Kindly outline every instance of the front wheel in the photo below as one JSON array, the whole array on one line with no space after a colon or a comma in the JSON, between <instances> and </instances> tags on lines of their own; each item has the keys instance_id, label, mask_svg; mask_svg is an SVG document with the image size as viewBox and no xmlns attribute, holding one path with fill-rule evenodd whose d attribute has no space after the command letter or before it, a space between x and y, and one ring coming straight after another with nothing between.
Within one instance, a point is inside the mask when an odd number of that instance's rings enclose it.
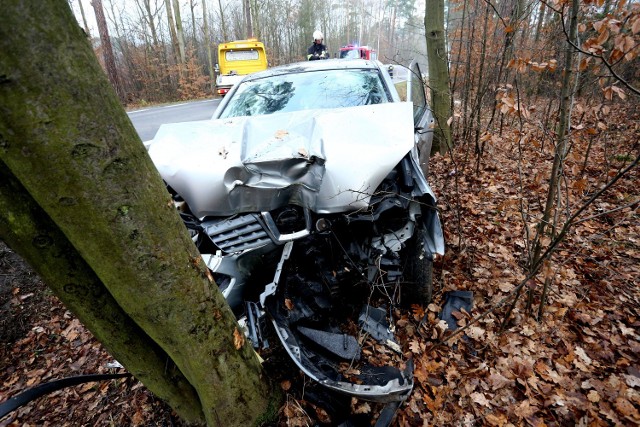
<instances>
[{"instance_id":1,"label":"front wheel","mask_svg":"<svg viewBox=\"0 0 640 427\"><path fill-rule=\"evenodd\" d=\"M432 301L433 287L433 260L431 256L426 253L424 246L424 236L422 231L418 229L412 238L408 240L405 250L404 284L402 287L401 301L403 305L408 307L412 304L428 305Z\"/></svg>"}]
</instances>

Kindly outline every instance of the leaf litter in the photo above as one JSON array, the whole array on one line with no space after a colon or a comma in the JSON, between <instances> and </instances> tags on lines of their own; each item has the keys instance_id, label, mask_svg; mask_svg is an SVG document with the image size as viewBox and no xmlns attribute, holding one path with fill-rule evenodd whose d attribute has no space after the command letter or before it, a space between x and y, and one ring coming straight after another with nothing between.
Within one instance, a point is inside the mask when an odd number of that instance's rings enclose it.
<instances>
[{"instance_id":1,"label":"leaf litter","mask_svg":"<svg viewBox=\"0 0 640 427\"><path fill-rule=\"evenodd\" d=\"M368 340L362 351L370 363L414 359L415 387L398 411L393 426L454 425L526 426L583 425L587 426L640 425L640 229L638 169L633 170L592 206L559 247L553 259L538 276L530 280L506 322L503 309L494 310L467 329L465 339L445 340L452 333L438 316L446 291L465 290L474 291L474 311L455 315L459 327L470 323L475 316L493 308L525 278L526 231L536 225L532 218L523 224L522 206L535 213L545 196L552 148L539 143L544 137L533 128L525 130L531 143L522 146L521 179L514 158L523 132L506 126L501 135L489 135L481 168L477 174L459 163L468 147L458 146L452 156L431 158L430 180L438 196L447 241L447 255L436 260L434 300L429 306L393 310L402 354ZM0 402L42 382L78 374L115 372L104 365L113 359L70 312L66 310L16 254L1 243L0 247ZM170 409L133 378L67 388L38 399L0 420L0 426L59 425L183 425ZM625 110L619 116L628 118L626 126L620 126L615 144L592 148L588 163L576 153L585 153L588 136L602 131L596 122L585 125L566 163L566 174L576 183L568 187L564 196L576 204L597 190L611 173L622 166L613 152L633 152L633 144L640 135L638 112ZM265 357L265 368L280 384L287 398L279 413L278 425L332 425L329 408L307 399L314 387L276 350ZM530 291L536 308L545 277L553 282L545 310L539 322L528 308L525 293ZM370 423L381 410L381 405L354 399L346 404L354 418L366 416ZM609 132L616 125L607 122Z\"/></svg>"}]
</instances>

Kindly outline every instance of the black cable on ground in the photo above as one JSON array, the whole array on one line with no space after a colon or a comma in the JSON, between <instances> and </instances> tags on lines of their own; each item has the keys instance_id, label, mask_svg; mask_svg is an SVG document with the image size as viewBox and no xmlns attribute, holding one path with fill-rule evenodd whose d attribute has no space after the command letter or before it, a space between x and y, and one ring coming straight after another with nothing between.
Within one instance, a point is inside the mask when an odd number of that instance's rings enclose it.
<instances>
[{"instance_id":1,"label":"black cable on ground","mask_svg":"<svg viewBox=\"0 0 640 427\"><path fill-rule=\"evenodd\" d=\"M11 398L4 402L0 403L0 419L11 412L37 398L55 391L68 387L78 385L83 383L108 380L127 377L131 377L131 373L118 373L116 374L99 374L83 375L56 380L33 387Z\"/></svg>"}]
</instances>

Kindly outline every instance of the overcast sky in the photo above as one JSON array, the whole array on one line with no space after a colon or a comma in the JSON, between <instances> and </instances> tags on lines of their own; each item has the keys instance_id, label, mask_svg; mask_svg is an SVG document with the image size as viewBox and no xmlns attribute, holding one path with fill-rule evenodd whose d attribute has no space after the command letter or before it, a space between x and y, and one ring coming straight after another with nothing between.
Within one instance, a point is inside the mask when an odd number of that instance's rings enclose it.
<instances>
[{"instance_id":1,"label":"overcast sky","mask_svg":"<svg viewBox=\"0 0 640 427\"><path fill-rule=\"evenodd\" d=\"M82 5L89 28L89 30L94 37L98 36L97 26L95 18L95 14L92 6L91 5L91 0L70 0L71 6L72 4L72 9L80 26L84 28L84 26L80 10L79 2L82 2Z\"/></svg>"}]
</instances>

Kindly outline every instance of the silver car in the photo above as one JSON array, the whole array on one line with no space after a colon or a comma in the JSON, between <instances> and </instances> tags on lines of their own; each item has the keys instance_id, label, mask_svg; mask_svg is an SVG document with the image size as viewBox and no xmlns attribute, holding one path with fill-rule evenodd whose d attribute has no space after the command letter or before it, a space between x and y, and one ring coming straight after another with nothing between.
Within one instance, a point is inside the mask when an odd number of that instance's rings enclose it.
<instances>
[{"instance_id":1,"label":"silver car","mask_svg":"<svg viewBox=\"0 0 640 427\"><path fill-rule=\"evenodd\" d=\"M406 398L413 385L412 363L408 361L405 368L368 365L360 347L366 336L398 352L391 309L395 304L427 303L431 300L433 256L444 252L444 242L435 197L425 177L426 164L420 164L420 151L427 160L432 140L433 117L428 109L418 64L411 64L407 87L407 101L402 101L385 66L376 61L338 59L290 64L247 76L226 95L211 120L162 125L148 151L172 195L183 219L217 283L256 347L265 345L268 322L293 360L307 375L332 390L373 401L398 402ZM358 370L346 372L344 366L358 364Z\"/></svg>"}]
</instances>

